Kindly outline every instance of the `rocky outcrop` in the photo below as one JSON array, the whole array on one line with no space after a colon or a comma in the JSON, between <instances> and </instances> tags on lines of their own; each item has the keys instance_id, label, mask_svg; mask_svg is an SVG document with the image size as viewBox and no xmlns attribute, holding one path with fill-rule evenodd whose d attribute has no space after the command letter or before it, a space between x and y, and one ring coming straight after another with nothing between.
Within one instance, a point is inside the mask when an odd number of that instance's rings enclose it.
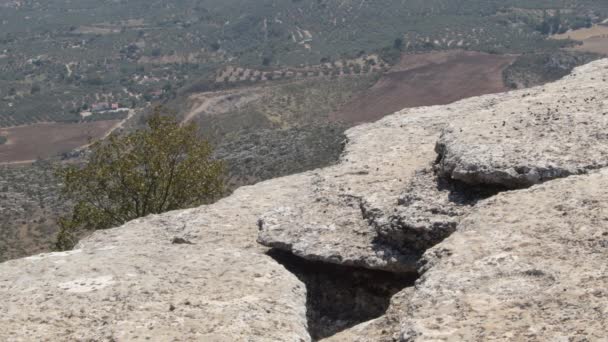
<instances>
[{"instance_id":1,"label":"rocky outcrop","mask_svg":"<svg viewBox=\"0 0 608 342\"><path fill-rule=\"evenodd\" d=\"M608 90L606 62L602 61L578 68L576 73L558 82L527 90L469 99L451 105L409 109L375 123L351 129L347 134L352 140L346 150L346 156L340 164L317 173L295 201L281 204L261 217L259 242L267 246L286 250L307 259L399 272L410 272L415 270L417 260L424 251L451 234L469 206L479 199L506 189L521 188L556 178L585 173L608 165ZM437 175L423 171L433 166Z\"/></svg>"},{"instance_id":2,"label":"rocky outcrop","mask_svg":"<svg viewBox=\"0 0 608 342\"><path fill-rule=\"evenodd\" d=\"M329 341L534 340L601 340L608 327L608 270L608 209L608 168L604 168L608 146L605 138L608 59L579 68L560 82L532 89L465 100L451 105L405 110L375 123L348 130L349 143L339 165L244 187L213 205L140 219L117 229L96 232L70 252L41 255L0 264L0 340L115 340L306 341L327 336ZM411 287L411 276L417 272L423 276ZM279 248L286 259L275 256ZM274 250L259 246L255 239Z\"/></svg>"},{"instance_id":3,"label":"rocky outcrop","mask_svg":"<svg viewBox=\"0 0 608 342\"><path fill-rule=\"evenodd\" d=\"M403 115L390 120L384 120L376 124L360 126L349 131L350 142L346 149L345 156L340 164L311 174L311 178L298 196L289 201L284 202L261 217L259 242L269 246L286 249L304 258L376 269L410 272L415 269L416 255L401 252L374 240L378 237L374 229L369 225L362 209L363 201L378 208L390 207L408 178L415 173L416 169L434 159L435 135L439 134L441 127L438 120L425 121L424 117L410 117ZM376 139L379 135L387 138L382 140Z\"/></svg>"},{"instance_id":4,"label":"rocky outcrop","mask_svg":"<svg viewBox=\"0 0 608 342\"><path fill-rule=\"evenodd\" d=\"M526 190L501 194L477 205L474 211L461 222L458 231L439 245L426 252L423 261L422 276L401 312L402 321L401 341L447 340L462 341L489 340L574 341L578 340L599 341L606 338L608 327L608 218L608 169L596 174L558 180Z\"/></svg>"},{"instance_id":5,"label":"rocky outcrop","mask_svg":"<svg viewBox=\"0 0 608 342\"><path fill-rule=\"evenodd\" d=\"M403 273L415 272L416 264L423 250L392 245L388 240L380 238L374 222L393 210L402 191L412 182L418 182L417 172L431 166L436 157L434 150L436 141L448 118L464 117L465 113L446 111L437 112L430 107L419 111L407 110L373 124L359 126L348 131L350 141L340 164L314 172L299 196L283 203L261 216L259 223L260 229L258 240L263 245L288 251L306 259ZM428 180L433 183L433 176Z\"/></svg>"},{"instance_id":6,"label":"rocky outcrop","mask_svg":"<svg viewBox=\"0 0 608 342\"><path fill-rule=\"evenodd\" d=\"M501 101L471 113L466 120L452 121L437 143L437 151L440 157L439 168L441 174L471 184L485 184L502 186L513 189L526 187L549 180L588 172L608 165L608 81L605 70L598 70L598 64L594 63L577 69L575 74L567 76L564 80L528 91L522 91L514 93L519 99L512 101Z\"/></svg>"},{"instance_id":7,"label":"rocky outcrop","mask_svg":"<svg viewBox=\"0 0 608 342\"><path fill-rule=\"evenodd\" d=\"M421 262L421 277L413 288L408 288L393 297L390 308L382 317L363 323L324 340L333 342L350 341L354 342L425 341L484 341L488 340L511 341L529 340L534 341L602 341L608 328L608 213L605 204L608 200L608 169L598 173L553 181L525 190L506 192L479 203L466 218L461 221L457 232L426 252Z\"/></svg>"},{"instance_id":8,"label":"rocky outcrop","mask_svg":"<svg viewBox=\"0 0 608 342\"><path fill-rule=\"evenodd\" d=\"M210 206L168 213L131 222L120 228L97 232L80 243L74 251L46 254L0 263L0 341L80 340L103 341L173 341L310 341L306 313L306 289L304 284L255 244L255 222L260 214L282 198L295 196L301 184L299 176L239 189L230 197Z\"/></svg>"}]
</instances>

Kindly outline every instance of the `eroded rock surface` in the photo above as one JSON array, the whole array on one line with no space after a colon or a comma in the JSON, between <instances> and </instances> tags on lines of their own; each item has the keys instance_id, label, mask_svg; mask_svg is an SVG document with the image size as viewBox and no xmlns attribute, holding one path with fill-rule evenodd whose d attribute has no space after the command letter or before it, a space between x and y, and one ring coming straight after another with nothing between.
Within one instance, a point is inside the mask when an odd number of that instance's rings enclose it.
<instances>
[{"instance_id":1,"label":"eroded rock surface","mask_svg":"<svg viewBox=\"0 0 608 342\"><path fill-rule=\"evenodd\" d=\"M605 60L578 68L576 73L558 82L531 89L469 99L451 105L408 109L375 123L360 126L346 132L351 142L341 163L317 173L296 199L279 205L261 217L259 242L267 246L283 249L306 259L401 272L413 271L420 254L452 233L474 198L462 201L454 187L467 188L456 183L483 186L481 197L507 189L525 187L548 180L586 172L608 165L608 67ZM428 173L426 178L419 175L434 164L438 178Z\"/></svg>"},{"instance_id":2,"label":"eroded rock surface","mask_svg":"<svg viewBox=\"0 0 608 342\"><path fill-rule=\"evenodd\" d=\"M385 242L401 251L408 251L415 255L421 255L428 249L441 241L455 231L459 222L472 208L478 200L495 194L496 189L489 189L470 187L463 184L438 177L431 168L417 171L399 197L396 205L392 211L384 213L380 210L372 208L366 205L365 210L369 212L369 222L376 229L381 241Z\"/></svg>"},{"instance_id":3,"label":"eroded rock surface","mask_svg":"<svg viewBox=\"0 0 608 342\"><path fill-rule=\"evenodd\" d=\"M283 203L261 216L259 242L267 246L286 250L306 259L403 273L414 272L421 251L414 248L397 248L380 239L375 226L371 222L394 209L399 195L408 184L416 179L417 171L429 167L436 158L435 143L448 118L466 115L448 110L438 112L427 108L417 111L408 110L373 124L363 125L348 131L350 142L340 164L315 172L298 197Z\"/></svg>"},{"instance_id":4,"label":"eroded rock surface","mask_svg":"<svg viewBox=\"0 0 608 342\"><path fill-rule=\"evenodd\" d=\"M46 254L0 264L0 341L62 341L66 340L123 341L289 341L309 341L306 312L306 289L304 283L269 256L255 242L257 216L269 209L268 204L287 196L291 197L301 184L299 176L240 189L234 195L211 206L153 216L128 223L123 227L94 233L71 252Z\"/></svg>"},{"instance_id":5,"label":"eroded rock surface","mask_svg":"<svg viewBox=\"0 0 608 342\"><path fill-rule=\"evenodd\" d=\"M561 81L540 87L513 93L516 97L510 100L498 102L470 113L467 120L453 120L443 133L437 144L437 151L440 155L439 168L443 175L471 184L499 185L514 189L526 187L556 178L585 173L608 165L608 82L605 62L599 62L577 68L574 74L567 76Z\"/></svg>"},{"instance_id":6,"label":"eroded rock surface","mask_svg":"<svg viewBox=\"0 0 608 342\"><path fill-rule=\"evenodd\" d=\"M608 169L599 173L553 181L527 190L503 193L476 206L475 210L461 222L458 231L440 244L426 252L421 271L425 272L402 311L402 341L444 340L448 341L519 340L544 341L604 341L608 330L608 204Z\"/></svg>"}]
</instances>

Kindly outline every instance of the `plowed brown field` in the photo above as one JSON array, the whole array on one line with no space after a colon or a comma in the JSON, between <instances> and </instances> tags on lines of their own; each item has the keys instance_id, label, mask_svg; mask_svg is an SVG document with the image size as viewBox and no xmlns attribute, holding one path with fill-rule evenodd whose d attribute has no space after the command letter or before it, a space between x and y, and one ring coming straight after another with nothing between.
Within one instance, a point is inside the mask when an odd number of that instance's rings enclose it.
<instances>
[{"instance_id":1,"label":"plowed brown field","mask_svg":"<svg viewBox=\"0 0 608 342\"><path fill-rule=\"evenodd\" d=\"M61 124L57 123L39 124L0 129L0 135L7 137L8 139L6 143L0 146L0 163L15 163L32 161L38 158L44 158L71 151L76 148L87 144L90 139L94 139L101 138L121 120L109 120L107 121L101 121L73 124Z\"/></svg>"},{"instance_id":2,"label":"plowed brown field","mask_svg":"<svg viewBox=\"0 0 608 342\"><path fill-rule=\"evenodd\" d=\"M451 51L409 55L404 55L399 64L394 67L385 75L370 89L344 106L336 112L330 115L330 120L350 123L371 122L405 108L412 107L447 104L464 98L491 93L503 92L509 89L503 84L502 71L515 60L516 56L495 55L476 52L458 51Z\"/></svg>"}]
</instances>

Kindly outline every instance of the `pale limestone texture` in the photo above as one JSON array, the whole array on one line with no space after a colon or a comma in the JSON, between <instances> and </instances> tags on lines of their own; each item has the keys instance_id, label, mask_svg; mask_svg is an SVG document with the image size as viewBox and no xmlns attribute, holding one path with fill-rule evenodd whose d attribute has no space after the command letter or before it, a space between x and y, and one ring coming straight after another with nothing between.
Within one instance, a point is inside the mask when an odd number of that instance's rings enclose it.
<instances>
[{"instance_id":1,"label":"pale limestone texture","mask_svg":"<svg viewBox=\"0 0 608 342\"><path fill-rule=\"evenodd\" d=\"M259 242L265 245L286 250L306 259L398 272L413 271L421 254L454 231L459 221L475 202L460 185L444 185L427 170L434 167L439 177L481 188L482 198L500 190L525 187L548 180L587 172L608 165L608 63L603 60L576 69L575 73L558 82L530 89L468 99L450 105L407 109L374 123L359 126L346 132L350 142L341 164L314 173L296 198L281 203L261 217Z\"/></svg>"},{"instance_id":2,"label":"pale limestone texture","mask_svg":"<svg viewBox=\"0 0 608 342\"><path fill-rule=\"evenodd\" d=\"M153 216L134 221L115 229L97 232L80 243L75 251L46 254L0 264L0 341L64 341L68 340L107 341L309 341L306 316L306 288L296 277L270 257L255 242L255 221L267 205L268 187L263 183L257 186L244 188L227 198L211 206ZM272 192L272 199L278 200L285 196L291 197L298 184L297 177L273 182L278 189ZM171 243L184 240L191 243Z\"/></svg>"},{"instance_id":3,"label":"pale limestone texture","mask_svg":"<svg viewBox=\"0 0 608 342\"><path fill-rule=\"evenodd\" d=\"M460 224L458 231L443 242L425 253L421 270L423 274L402 312L402 341L483 341L492 340L515 341L606 341L608 325L608 171L603 169L600 173L557 180L525 190L503 193L481 203Z\"/></svg>"}]
</instances>

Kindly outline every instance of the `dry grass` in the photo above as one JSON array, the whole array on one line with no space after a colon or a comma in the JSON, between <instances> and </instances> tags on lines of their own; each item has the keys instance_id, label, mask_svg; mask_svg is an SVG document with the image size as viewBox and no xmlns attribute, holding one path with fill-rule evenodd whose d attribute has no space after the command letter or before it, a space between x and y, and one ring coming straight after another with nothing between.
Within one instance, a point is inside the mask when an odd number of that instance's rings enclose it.
<instances>
[{"instance_id":1,"label":"dry grass","mask_svg":"<svg viewBox=\"0 0 608 342\"><path fill-rule=\"evenodd\" d=\"M582 45L576 47L570 50L585 52L588 52L601 54L608 55L608 35L603 37L595 37L584 40Z\"/></svg>"},{"instance_id":2,"label":"dry grass","mask_svg":"<svg viewBox=\"0 0 608 342\"><path fill-rule=\"evenodd\" d=\"M595 25L589 28L584 28L572 31L569 31L565 33L557 35L554 35L550 38L555 39L571 39L576 40L583 41L587 39L598 37L608 37L608 26L602 25Z\"/></svg>"},{"instance_id":3,"label":"dry grass","mask_svg":"<svg viewBox=\"0 0 608 342\"><path fill-rule=\"evenodd\" d=\"M590 28L585 28L573 31L570 31L563 34L552 36L552 39L574 39L582 42L582 45L569 49L575 51L596 53L601 54L608 55L608 26L604 25L595 25Z\"/></svg>"}]
</instances>

